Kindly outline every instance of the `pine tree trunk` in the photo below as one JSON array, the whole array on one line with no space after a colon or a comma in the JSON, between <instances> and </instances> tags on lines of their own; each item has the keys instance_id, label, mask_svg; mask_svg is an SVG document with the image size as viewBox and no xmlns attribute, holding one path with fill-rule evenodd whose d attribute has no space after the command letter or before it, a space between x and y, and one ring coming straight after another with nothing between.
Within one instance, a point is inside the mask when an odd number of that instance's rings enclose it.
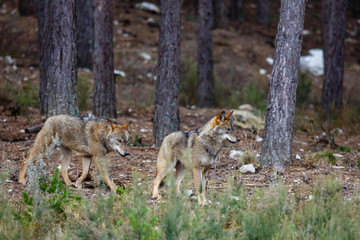
<instances>
[{"instance_id":1,"label":"pine tree trunk","mask_svg":"<svg viewBox=\"0 0 360 240\"><path fill-rule=\"evenodd\" d=\"M211 29L213 22L213 15L212 0L199 0L199 19L198 42L198 80L197 84L198 104L199 107L210 107L214 106L214 84L213 65L212 44L212 40Z\"/></svg>"},{"instance_id":2,"label":"pine tree trunk","mask_svg":"<svg viewBox=\"0 0 360 240\"><path fill-rule=\"evenodd\" d=\"M95 35L94 40L93 68L94 76L94 86L93 109L93 113L97 116L114 118L116 115L116 105L114 68L113 57L113 43L112 20L112 0L95 0L94 19L94 31Z\"/></svg>"},{"instance_id":3,"label":"pine tree trunk","mask_svg":"<svg viewBox=\"0 0 360 240\"><path fill-rule=\"evenodd\" d=\"M41 70L42 69L46 69L47 65L47 61L42 61L42 58L46 55L43 51L47 50L46 49L42 47L42 39L43 39L42 35L44 31L45 17L45 4L46 0L37 0L37 9L38 31L38 41L39 45L40 65L40 86L39 93L40 109L40 113L43 114L47 114L47 81L46 72Z\"/></svg>"},{"instance_id":4,"label":"pine tree trunk","mask_svg":"<svg viewBox=\"0 0 360 240\"><path fill-rule=\"evenodd\" d=\"M322 92L322 107L325 119L329 120L330 116L330 108L333 101L335 102L335 107L340 109L342 105L343 85L344 63L344 43L346 32L346 0L322 0L322 33L324 49L324 57L325 71Z\"/></svg>"},{"instance_id":5,"label":"pine tree trunk","mask_svg":"<svg viewBox=\"0 0 360 240\"><path fill-rule=\"evenodd\" d=\"M45 113L49 116L63 114L78 115L76 87L77 76L76 71L76 64L75 33L76 29L75 6L75 0L62 1L58 0L56 1L39 1L45 8L39 10L40 18L39 24L40 48L40 88L41 112ZM45 97L43 96L41 91L45 91Z\"/></svg>"},{"instance_id":6,"label":"pine tree trunk","mask_svg":"<svg viewBox=\"0 0 360 240\"><path fill-rule=\"evenodd\" d=\"M230 19L235 20L241 22L245 21L244 20L243 11L243 0L230 0Z\"/></svg>"},{"instance_id":7,"label":"pine tree trunk","mask_svg":"<svg viewBox=\"0 0 360 240\"><path fill-rule=\"evenodd\" d=\"M77 0L76 4L77 18L77 59L78 67L92 69L93 67L93 63L92 59L94 38L94 9L93 0Z\"/></svg>"},{"instance_id":8,"label":"pine tree trunk","mask_svg":"<svg viewBox=\"0 0 360 240\"><path fill-rule=\"evenodd\" d=\"M172 132L179 130L179 101L178 97L179 91L180 67L181 62L180 53L180 48L181 4L181 0L160 0L160 25L158 55L158 73L156 87L155 106L153 132L155 145L160 146L165 136Z\"/></svg>"},{"instance_id":9,"label":"pine tree trunk","mask_svg":"<svg viewBox=\"0 0 360 240\"><path fill-rule=\"evenodd\" d=\"M297 87L299 62L302 45L302 37L306 0L281 0L280 18L278 26L278 31L276 39L276 48L274 65L271 75L269 94L266 112L265 133L265 137L260 158L261 165L268 166L272 166L279 170L283 171L286 165L291 164L293 130Z\"/></svg>"},{"instance_id":10,"label":"pine tree trunk","mask_svg":"<svg viewBox=\"0 0 360 240\"><path fill-rule=\"evenodd\" d=\"M259 22L265 24L269 24L270 22L270 4L269 0L257 0L257 18Z\"/></svg>"},{"instance_id":11,"label":"pine tree trunk","mask_svg":"<svg viewBox=\"0 0 360 240\"><path fill-rule=\"evenodd\" d=\"M212 0L213 5L214 21L213 29L219 28L228 29L229 24L226 4L225 0Z\"/></svg>"}]
</instances>

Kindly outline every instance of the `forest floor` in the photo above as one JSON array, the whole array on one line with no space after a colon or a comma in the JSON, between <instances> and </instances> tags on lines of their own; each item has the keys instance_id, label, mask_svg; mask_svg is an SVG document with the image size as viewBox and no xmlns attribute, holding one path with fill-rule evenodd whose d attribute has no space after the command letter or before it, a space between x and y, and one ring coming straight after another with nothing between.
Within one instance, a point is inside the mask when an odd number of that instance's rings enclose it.
<instances>
[{"instance_id":1,"label":"forest floor","mask_svg":"<svg viewBox=\"0 0 360 240\"><path fill-rule=\"evenodd\" d=\"M321 140L321 132L308 134L296 129L293 144L293 165L288 167L283 175L279 175L270 169L265 169L256 165L256 172L252 174L240 174L239 169L243 160L239 158L230 158L229 153L233 150L240 150L253 156L261 152L261 143L255 140L256 136L263 137L263 131L258 131L255 135L250 131L236 128L236 133L242 140L238 143L229 145L221 150L219 162L210 169L208 191L220 191L225 188L228 177L240 176L240 178L248 189L250 194L253 188L266 187L281 177L288 188L288 194L293 194L302 199L307 199L311 194L311 187L313 183L327 175L335 174L344 187L345 196L351 196L354 190L358 190L360 175L359 161L360 155L360 134L354 135L340 134L335 137L335 143L341 146L345 146L351 152L345 152L338 150L332 151L341 155L337 159L336 164L332 165L325 163L319 165L306 161L312 153L324 149L330 149L329 144ZM137 111L133 111L126 116L115 119L123 123L132 120L130 131L132 138L129 150L131 155L123 158L114 152L109 154L111 161L110 173L116 184L128 187L132 184L132 172L136 171L140 173L143 180L150 185L156 174L156 160L158 152L158 148L152 146L152 109L148 108ZM36 110L32 110L25 116L12 116L3 112L0 115L1 126L0 131L0 148L2 152L1 170L10 172L9 181L5 186L11 199L15 200L21 198L21 193L27 189L17 181L20 165L27 152L33 144L36 134L24 133L24 129L41 123L44 119ZM192 109L180 108L181 129L186 130L196 129L221 110L219 109ZM94 185L94 180L97 175L94 162L91 166L89 177L85 181L83 190L79 190L86 198L91 199L97 194ZM81 159L73 152L73 160L69 170L69 176L72 181L76 181L82 171ZM55 154L52 158L50 166L54 168L60 164L59 157ZM300 159L296 159L296 155L300 156Z\"/></svg>"},{"instance_id":2,"label":"forest floor","mask_svg":"<svg viewBox=\"0 0 360 240\"><path fill-rule=\"evenodd\" d=\"M191 106L196 105L196 51L197 20L195 16L196 10L191 7L189 1L184 1L182 24L182 73L180 91L180 107L181 130L194 130L222 110L236 109L238 105L249 103L259 108L266 100L267 87L272 66L267 63L266 58L273 57L277 25L278 3L272 3L274 17L271 24L267 26L256 23L256 8L249 0L245 4L245 20L243 24L231 23L228 29L218 29L213 31L214 48L214 62L216 85L216 102L221 108L199 109ZM131 186L131 171L139 171L147 183L155 177L158 148L153 147L152 125L155 84L159 15L134 8L134 2L121 3L117 1L114 5L114 55L115 69L123 71L126 77L117 76L118 116L117 121L124 123L130 120L133 122L130 129L132 140L129 151L131 155L123 158L114 153L108 155L112 159L110 173L117 185ZM38 108L39 65L37 45L37 23L34 16L20 17L16 9L16 1L7 0L1 7L0 16L0 71L0 133L1 169L11 173L6 185L10 199L19 199L26 188L17 182L21 162L33 144L36 134L25 133L23 129L40 124L44 119ZM257 166L254 174L239 175L251 193L252 188L268 186L279 177L283 178L290 194L295 194L303 199L309 198L312 183L326 175L335 174L344 187L345 196L351 195L359 187L360 171L360 132L358 115L350 117L346 112L335 121L323 124L318 118L319 101L321 92L322 76L316 77L305 73L305 78L311 82L311 89L303 88L306 98L303 105L296 110L293 149L293 165L288 167L284 174L279 176L270 169L265 169ZM263 130L255 132L237 128L236 132L241 139L239 143L229 145L221 150L219 163L210 170L208 191L223 189L229 176L238 176L242 160L229 157L230 150L239 150L249 153L254 159L261 150L261 142L256 141L257 136L264 137ZM344 103L359 103L360 49L360 23L356 16L348 15L344 83ZM307 55L310 48L321 48L320 19L320 2L308 0L305 27L311 33L303 37L303 55ZM91 112L92 73L83 69L78 72L78 91L79 105L82 113ZM339 154L334 165L324 164L315 164L310 161L312 154L319 151ZM85 181L84 194L89 200L95 195L94 180L96 175L96 166L92 164L89 178ZM82 172L80 158L75 154L69 170L70 180L75 181ZM329 131L340 128L334 136L336 145L343 147L332 149L328 141ZM260 74L259 69L266 69L267 75ZM251 82L255 88L249 88ZM353 109L346 104L346 109Z\"/></svg>"}]
</instances>

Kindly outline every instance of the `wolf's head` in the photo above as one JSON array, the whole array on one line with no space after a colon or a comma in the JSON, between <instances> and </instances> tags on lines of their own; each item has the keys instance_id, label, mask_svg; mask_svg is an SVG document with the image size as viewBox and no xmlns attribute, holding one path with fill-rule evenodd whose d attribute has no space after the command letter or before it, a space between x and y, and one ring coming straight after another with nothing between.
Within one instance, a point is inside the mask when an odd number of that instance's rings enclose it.
<instances>
[{"instance_id":1,"label":"wolf's head","mask_svg":"<svg viewBox=\"0 0 360 240\"><path fill-rule=\"evenodd\" d=\"M223 141L227 140L232 143L235 143L240 141L240 137L239 139L235 134L232 121L231 122L231 117L233 113L233 111L227 114L226 115L224 110L222 112L215 116L211 121L212 127L215 134L216 134L220 141Z\"/></svg>"},{"instance_id":2,"label":"wolf's head","mask_svg":"<svg viewBox=\"0 0 360 240\"><path fill-rule=\"evenodd\" d=\"M130 122L129 122L123 125L118 124L110 120L108 120L108 124L109 128L108 127L109 132L108 136L109 144L112 149L113 150L117 151L120 155L124 157L130 154L127 151L127 143L129 139L129 137L128 126L132 123Z\"/></svg>"}]
</instances>

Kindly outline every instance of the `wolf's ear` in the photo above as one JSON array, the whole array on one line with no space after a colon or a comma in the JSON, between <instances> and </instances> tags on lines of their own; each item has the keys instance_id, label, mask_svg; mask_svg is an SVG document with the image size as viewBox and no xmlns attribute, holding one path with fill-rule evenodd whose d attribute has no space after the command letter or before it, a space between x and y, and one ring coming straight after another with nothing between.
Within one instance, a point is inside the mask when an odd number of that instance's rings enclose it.
<instances>
[{"instance_id":1,"label":"wolf's ear","mask_svg":"<svg viewBox=\"0 0 360 240\"><path fill-rule=\"evenodd\" d=\"M109 119L107 119L109 132L113 132L114 130L117 125L114 123Z\"/></svg>"},{"instance_id":2,"label":"wolf's ear","mask_svg":"<svg viewBox=\"0 0 360 240\"><path fill-rule=\"evenodd\" d=\"M233 111L229 112L229 113L225 115L225 117L227 120L231 120L230 119L234 111Z\"/></svg>"},{"instance_id":3,"label":"wolf's ear","mask_svg":"<svg viewBox=\"0 0 360 240\"><path fill-rule=\"evenodd\" d=\"M213 125L216 126L220 124L220 122L225 120L225 111L222 111L222 112L215 116L213 120Z\"/></svg>"},{"instance_id":4,"label":"wolf's ear","mask_svg":"<svg viewBox=\"0 0 360 240\"><path fill-rule=\"evenodd\" d=\"M128 128L128 127L132 122L130 120L129 122L123 125L123 127L126 131Z\"/></svg>"}]
</instances>

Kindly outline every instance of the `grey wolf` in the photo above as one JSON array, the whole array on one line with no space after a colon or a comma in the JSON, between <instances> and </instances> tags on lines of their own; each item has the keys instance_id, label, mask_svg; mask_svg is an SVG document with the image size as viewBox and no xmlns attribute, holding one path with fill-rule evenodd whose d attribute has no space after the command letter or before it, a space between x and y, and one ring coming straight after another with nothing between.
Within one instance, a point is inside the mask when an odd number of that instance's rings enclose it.
<instances>
[{"instance_id":1,"label":"grey wolf","mask_svg":"<svg viewBox=\"0 0 360 240\"><path fill-rule=\"evenodd\" d=\"M22 163L19 175L19 182L25 185L25 181L26 170L31 161L35 161L39 155L44 155L47 148L56 137L59 142L60 154L62 155L61 162L61 175L66 185L73 185L78 188L82 188L82 183L87 177L90 167L91 161L94 160L97 167L101 174L104 178L106 183L114 193L116 190L116 186L108 173L106 162L109 162L106 156L110 151L116 151L124 157L130 154L127 151L127 143L129 139L128 127L131 122L122 125L114 121L107 119L97 119L92 116L78 117L63 115L57 115L47 119L42 129L38 134L26 160ZM82 155L82 161L83 171L81 176L77 179L76 183L71 182L68 176L68 169L71 159L72 151L76 151Z\"/></svg>"},{"instance_id":2,"label":"grey wolf","mask_svg":"<svg viewBox=\"0 0 360 240\"><path fill-rule=\"evenodd\" d=\"M219 152L226 142L236 143L241 140L235 134L232 122L230 118L233 112L227 114L223 111L211 119L203 126L193 131L180 131L171 133L165 137L159 151L157 159L157 174L153 184L152 194L153 198L159 198L159 186L165 176L175 168L175 174L176 178L175 183L178 193L180 193L180 185L185 176L184 169L191 169L192 171L199 204L206 204L206 180L207 174L212 165L216 162L217 158Z\"/></svg>"}]
</instances>

